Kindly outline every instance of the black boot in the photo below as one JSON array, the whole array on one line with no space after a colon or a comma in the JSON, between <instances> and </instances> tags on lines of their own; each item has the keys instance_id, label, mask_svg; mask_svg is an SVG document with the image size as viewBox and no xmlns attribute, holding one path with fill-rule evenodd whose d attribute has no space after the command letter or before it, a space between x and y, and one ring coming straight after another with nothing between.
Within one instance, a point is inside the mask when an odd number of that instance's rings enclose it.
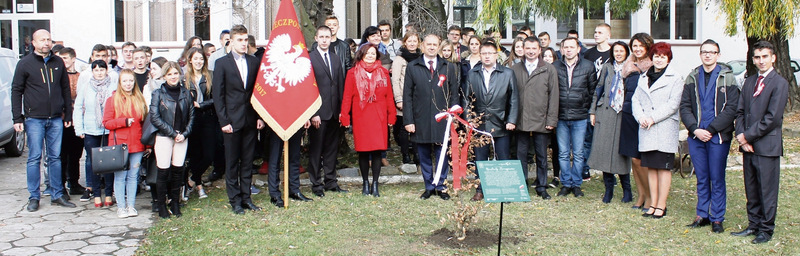
<instances>
[{"instance_id":1,"label":"black boot","mask_svg":"<svg viewBox=\"0 0 800 256\"><path fill-rule=\"evenodd\" d=\"M173 189L170 194L175 194L175 195L170 203L170 209L171 213L177 217L181 217L182 215L180 208L180 189Z\"/></svg>"},{"instance_id":2,"label":"black boot","mask_svg":"<svg viewBox=\"0 0 800 256\"><path fill-rule=\"evenodd\" d=\"M170 184L169 191L170 205L170 209L171 213L177 217L183 216L180 211L181 196L181 192L184 188L183 167L172 166L170 170Z\"/></svg>"},{"instance_id":3,"label":"black boot","mask_svg":"<svg viewBox=\"0 0 800 256\"><path fill-rule=\"evenodd\" d=\"M620 179L620 183L623 190L623 196L621 201L624 203L627 203L632 201L632 196L630 180L630 174L626 174L624 175L619 175Z\"/></svg>"},{"instance_id":4,"label":"black boot","mask_svg":"<svg viewBox=\"0 0 800 256\"><path fill-rule=\"evenodd\" d=\"M613 198L613 194L614 188L616 181L614 174L604 172L603 174L603 178L605 187L605 192L602 201L604 203L610 203L611 199Z\"/></svg>"},{"instance_id":5,"label":"black boot","mask_svg":"<svg viewBox=\"0 0 800 256\"><path fill-rule=\"evenodd\" d=\"M168 218L170 217L170 213L168 212L164 201L162 200L157 200L155 204L158 206L156 207L160 218Z\"/></svg>"},{"instance_id":6,"label":"black boot","mask_svg":"<svg viewBox=\"0 0 800 256\"><path fill-rule=\"evenodd\" d=\"M377 180L373 180L371 188L372 191L372 195L375 197L380 197L379 190L378 188L379 184Z\"/></svg>"},{"instance_id":7,"label":"black boot","mask_svg":"<svg viewBox=\"0 0 800 256\"><path fill-rule=\"evenodd\" d=\"M161 218L169 218L170 215L166 207L167 190L167 186L169 183L169 176L170 168L164 169L159 168L157 175L156 196L154 199L156 206L156 210Z\"/></svg>"},{"instance_id":8,"label":"black boot","mask_svg":"<svg viewBox=\"0 0 800 256\"><path fill-rule=\"evenodd\" d=\"M364 180L362 186L363 186L362 193L364 195L370 195L371 193L369 183L367 180Z\"/></svg>"}]
</instances>

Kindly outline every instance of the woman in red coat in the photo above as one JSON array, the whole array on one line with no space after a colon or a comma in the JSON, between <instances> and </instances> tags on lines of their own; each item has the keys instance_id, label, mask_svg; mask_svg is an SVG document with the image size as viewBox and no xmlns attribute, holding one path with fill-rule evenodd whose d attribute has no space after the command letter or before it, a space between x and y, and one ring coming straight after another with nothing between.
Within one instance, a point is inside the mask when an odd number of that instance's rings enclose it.
<instances>
[{"instance_id":1,"label":"woman in red coat","mask_svg":"<svg viewBox=\"0 0 800 256\"><path fill-rule=\"evenodd\" d=\"M396 114L391 83L388 70L381 66L381 62L375 61L381 57L376 44L366 43L356 52L355 61L355 66L349 70L346 79L340 119L343 126L349 127L352 113L353 131L355 149L359 155L359 164L363 181L363 194L379 197L378 180L380 173L381 164L378 160L388 147L388 132L387 125L391 127L396 122ZM370 187L368 180L370 164L372 165L373 180ZM370 158L376 160L370 163Z\"/></svg>"},{"instance_id":2,"label":"woman in red coat","mask_svg":"<svg viewBox=\"0 0 800 256\"><path fill-rule=\"evenodd\" d=\"M134 206L140 165L145 149L141 141L143 121L147 113L147 104L138 86L133 71L127 69L120 71L118 87L114 93L106 102L103 118L103 125L109 132L108 146L124 144L128 146L129 158L129 170L118 171L114 173L114 193L118 207L117 213L119 218L139 216Z\"/></svg>"}]
</instances>

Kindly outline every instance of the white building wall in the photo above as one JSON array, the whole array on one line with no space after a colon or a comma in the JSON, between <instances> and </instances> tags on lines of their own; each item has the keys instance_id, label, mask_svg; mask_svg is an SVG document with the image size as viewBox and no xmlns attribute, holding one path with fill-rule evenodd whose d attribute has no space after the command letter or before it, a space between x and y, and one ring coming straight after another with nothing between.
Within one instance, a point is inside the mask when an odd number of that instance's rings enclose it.
<instances>
[{"instance_id":1,"label":"white building wall","mask_svg":"<svg viewBox=\"0 0 800 256\"><path fill-rule=\"evenodd\" d=\"M52 39L56 41L63 41L64 45L75 49L78 58L87 62L91 53L91 48L96 44L101 43L106 45L113 44L115 32L114 27L114 8L113 1L101 0L83 0L81 1L54 1L54 10L53 17L50 21L51 33Z\"/></svg>"}]
</instances>

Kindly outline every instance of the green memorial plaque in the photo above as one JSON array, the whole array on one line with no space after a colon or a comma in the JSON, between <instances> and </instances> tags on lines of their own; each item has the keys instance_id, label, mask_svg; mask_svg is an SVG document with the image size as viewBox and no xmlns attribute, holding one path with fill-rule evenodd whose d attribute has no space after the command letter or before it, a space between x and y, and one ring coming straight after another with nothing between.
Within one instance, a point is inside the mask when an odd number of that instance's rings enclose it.
<instances>
[{"instance_id":1,"label":"green memorial plaque","mask_svg":"<svg viewBox=\"0 0 800 256\"><path fill-rule=\"evenodd\" d=\"M522 168L519 160L504 160L500 161L477 161L477 169L479 174L485 201L490 203L513 202L526 202L530 201L530 197L524 177L522 172Z\"/></svg>"}]
</instances>

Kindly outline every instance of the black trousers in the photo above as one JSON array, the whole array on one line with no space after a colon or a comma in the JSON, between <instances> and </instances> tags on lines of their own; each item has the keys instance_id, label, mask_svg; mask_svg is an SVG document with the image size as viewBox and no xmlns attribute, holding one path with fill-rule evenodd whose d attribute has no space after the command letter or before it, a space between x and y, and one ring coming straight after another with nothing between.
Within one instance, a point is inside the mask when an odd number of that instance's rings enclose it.
<instances>
[{"instance_id":1,"label":"black trousers","mask_svg":"<svg viewBox=\"0 0 800 256\"><path fill-rule=\"evenodd\" d=\"M340 127L338 118L332 118L331 120L322 120L319 128L310 127L308 131L309 135L309 179L312 184L312 191L316 192L320 192L326 189L333 189L338 187L338 183L336 171L336 161L340 139L339 127Z\"/></svg>"},{"instance_id":2,"label":"black trousers","mask_svg":"<svg viewBox=\"0 0 800 256\"><path fill-rule=\"evenodd\" d=\"M257 130L252 127L246 127L238 131L231 133L224 133L223 138L225 151L226 167L225 177L226 181L226 188L229 201L232 206L240 205L244 203L252 202L250 197L251 193L252 175L253 172L252 167Z\"/></svg>"},{"instance_id":3,"label":"black trousers","mask_svg":"<svg viewBox=\"0 0 800 256\"><path fill-rule=\"evenodd\" d=\"M270 129L269 150L269 163L268 186L270 196L274 198L281 198L280 183L280 175L282 170L279 169L283 156L283 149L284 141ZM289 139L288 143L289 164L288 162L289 170L289 194L300 193L299 171L300 155L300 150L303 134L303 130L301 129Z\"/></svg>"},{"instance_id":4,"label":"black trousers","mask_svg":"<svg viewBox=\"0 0 800 256\"><path fill-rule=\"evenodd\" d=\"M746 205L749 223L748 229L752 229L772 235L775 228L775 224L779 187L780 165L780 157L774 157L760 156L750 153L743 153L744 182L747 202Z\"/></svg>"},{"instance_id":5,"label":"black trousers","mask_svg":"<svg viewBox=\"0 0 800 256\"><path fill-rule=\"evenodd\" d=\"M551 136L550 147L552 150L551 160L553 167L553 176L556 178L560 177L560 165L558 157L559 148L558 147L557 137L553 131L550 135Z\"/></svg>"},{"instance_id":6,"label":"black trousers","mask_svg":"<svg viewBox=\"0 0 800 256\"><path fill-rule=\"evenodd\" d=\"M218 122L218 118L213 114L213 110L206 110L204 111L196 111L194 127L193 132L189 141L189 168L191 172L191 179L197 185L202 184L202 176L210 165L214 163L214 170L218 172L225 169L225 159L223 142L221 128Z\"/></svg>"},{"instance_id":7,"label":"black trousers","mask_svg":"<svg viewBox=\"0 0 800 256\"><path fill-rule=\"evenodd\" d=\"M529 150L532 146L535 157L536 171L536 179L534 182L535 188L537 192L545 191L547 186L547 147L550 140L551 134L547 133L531 132L516 132L517 146L517 158L521 161L523 173L526 181L528 177L528 163L527 159Z\"/></svg>"},{"instance_id":8,"label":"black trousers","mask_svg":"<svg viewBox=\"0 0 800 256\"><path fill-rule=\"evenodd\" d=\"M410 140L410 135L405 129L405 125L403 122L403 116L397 116L397 120L396 124L392 128L392 132L396 143L400 149L401 155L405 157L406 155L411 156L416 148L416 143Z\"/></svg>"},{"instance_id":9,"label":"black trousers","mask_svg":"<svg viewBox=\"0 0 800 256\"><path fill-rule=\"evenodd\" d=\"M62 138L61 151L62 181L67 182L71 185L74 184L79 184L80 172L80 159L83 153L83 146L84 144L83 139L75 135L74 127L71 126L67 128L64 128Z\"/></svg>"}]
</instances>

